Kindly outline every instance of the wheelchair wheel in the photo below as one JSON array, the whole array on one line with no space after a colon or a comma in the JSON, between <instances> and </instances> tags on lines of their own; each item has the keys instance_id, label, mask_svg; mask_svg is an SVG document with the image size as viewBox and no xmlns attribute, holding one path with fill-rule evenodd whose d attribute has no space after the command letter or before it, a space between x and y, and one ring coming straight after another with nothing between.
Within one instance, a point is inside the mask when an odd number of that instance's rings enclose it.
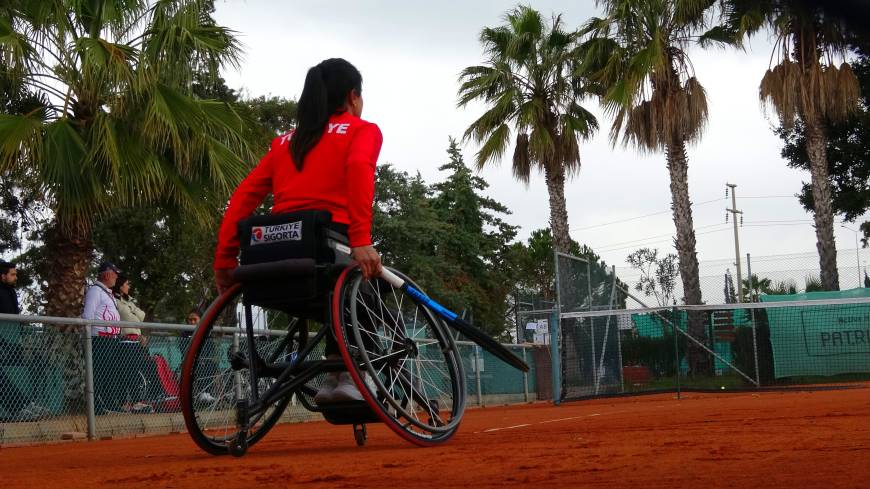
<instances>
[{"instance_id":1,"label":"wheelchair wheel","mask_svg":"<svg viewBox=\"0 0 870 489\"><path fill-rule=\"evenodd\" d=\"M188 431L196 444L206 452L216 455L232 453L231 448L243 445L248 448L261 439L276 423L290 401L290 396L274 401L263 413L255 416L248 415L246 406L253 404L250 376L249 347L245 331L241 287L237 283L215 300L206 311L193 335L183 363L180 394L183 414ZM288 359L307 335L307 331L298 329L295 318L288 318L281 313L274 315L268 310L269 330L288 329L292 334L281 337L255 337L255 348L260 358L266 361L275 362ZM260 394L275 381L265 374L257 380ZM247 430L240 431L239 424L247 424ZM215 330L217 326L230 329ZM239 438L244 433L244 440Z\"/></svg>"},{"instance_id":2,"label":"wheelchair wheel","mask_svg":"<svg viewBox=\"0 0 870 489\"><path fill-rule=\"evenodd\" d=\"M448 440L458 428L465 406L464 376L457 347L442 322L430 310L418 305L381 279L365 280L357 267L345 269L336 284L333 299L333 325L340 351L350 374L369 406L386 425L406 440L420 446L432 446Z\"/></svg>"}]
</instances>

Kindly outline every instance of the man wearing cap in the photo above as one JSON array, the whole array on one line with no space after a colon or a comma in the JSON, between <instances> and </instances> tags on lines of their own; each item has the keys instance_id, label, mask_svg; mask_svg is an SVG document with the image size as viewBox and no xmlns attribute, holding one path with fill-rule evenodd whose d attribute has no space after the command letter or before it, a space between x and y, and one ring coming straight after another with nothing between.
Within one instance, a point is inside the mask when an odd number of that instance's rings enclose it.
<instances>
[{"instance_id":1,"label":"man wearing cap","mask_svg":"<svg viewBox=\"0 0 870 489\"><path fill-rule=\"evenodd\" d=\"M119 321L120 317L113 294L111 289L116 283L120 271L112 262L103 262L98 269L98 280L88 288L85 298L85 302L82 317L89 320L114 321ZM114 326L92 326L92 336L113 337L120 334L120 327Z\"/></svg>"},{"instance_id":2,"label":"man wearing cap","mask_svg":"<svg viewBox=\"0 0 870 489\"><path fill-rule=\"evenodd\" d=\"M126 391L120 370L124 367L123 352L118 338L122 328L115 325L92 325L91 332L93 339L94 385L95 408L97 414L120 410ZM120 321L120 315L111 289L116 283L120 270L112 262L104 262L99 266L97 281L87 288L82 316L85 320Z\"/></svg>"}]
</instances>

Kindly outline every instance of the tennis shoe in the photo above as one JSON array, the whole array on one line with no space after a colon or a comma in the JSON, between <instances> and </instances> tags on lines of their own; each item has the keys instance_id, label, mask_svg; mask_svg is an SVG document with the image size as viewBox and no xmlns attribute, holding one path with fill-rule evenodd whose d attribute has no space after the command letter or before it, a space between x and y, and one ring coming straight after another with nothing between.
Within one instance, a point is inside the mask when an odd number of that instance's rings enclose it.
<instances>
[{"instance_id":1,"label":"tennis shoe","mask_svg":"<svg viewBox=\"0 0 870 489\"><path fill-rule=\"evenodd\" d=\"M323 384L314 396L314 401L317 405L333 402L334 391L338 385L339 381L338 376L334 373L328 373Z\"/></svg>"},{"instance_id":2,"label":"tennis shoe","mask_svg":"<svg viewBox=\"0 0 870 489\"><path fill-rule=\"evenodd\" d=\"M197 400L201 403L206 404L210 404L216 402L217 400L214 396L207 392L202 392L197 396Z\"/></svg>"},{"instance_id":3,"label":"tennis shoe","mask_svg":"<svg viewBox=\"0 0 870 489\"><path fill-rule=\"evenodd\" d=\"M338 377L338 382L332 393L332 397L331 402L342 402L363 401L363 397L350 375L348 372L341 372Z\"/></svg>"}]
</instances>

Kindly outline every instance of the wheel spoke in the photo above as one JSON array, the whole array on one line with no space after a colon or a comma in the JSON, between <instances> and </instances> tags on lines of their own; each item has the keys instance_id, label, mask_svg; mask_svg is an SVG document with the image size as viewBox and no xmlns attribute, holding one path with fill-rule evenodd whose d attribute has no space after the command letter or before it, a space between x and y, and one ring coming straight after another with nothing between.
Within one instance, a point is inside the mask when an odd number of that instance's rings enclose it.
<instances>
[{"instance_id":1,"label":"wheel spoke","mask_svg":"<svg viewBox=\"0 0 870 489\"><path fill-rule=\"evenodd\" d=\"M411 300L406 294L381 279L366 281L357 273L352 280L350 292L336 296L343 300L342 310L346 311L341 320L347 323L335 330L352 333L353 337L339 343L359 351L360 361L357 368L375 382L378 395L371 406L389 416L387 426L406 436L410 435L418 440L447 439L456 430L464 408L464 393L459 388L463 382L455 344L433 312Z\"/></svg>"},{"instance_id":2,"label":"wheel spoke","mask_svg":"<svg viewBox=\"0 0 870 489\"><path fill-rule=\"evenodd\" d=\"M208 315L214 322L202 325L205 330L203 339L195 345L198 350L186 353L195 357L193 369L185 375L190 398L185 399L185 417L189 424L191 434L200 446L212 453L225 453L228 449L227 442L237 436L237 403L242 400L252 404L252 387L265 392L276 383L274 378L261 376L256 386L250 385L250 368L273 363L298 347L296 338L281 336L263 337L268 330L278 331L283 329L289 332L299 321L295 318L257 311L255 319L257 335L252 343L248 343L244 322L240 319L241 296L237 295L235 299L223 302L223 311ZM256 414L252 413L246 421L248 444L255 443L274 424L289 401L289 397L285 399L276 399L267 404L260 404ZM215 324L233 323L224 319L231 315L236 317L232 333L214 331ZM251 365L251 360L236 363L237 369L233 369L233 357L237 354L246 359L260 358L256 365Z\"/></svg>"}]
</instances>

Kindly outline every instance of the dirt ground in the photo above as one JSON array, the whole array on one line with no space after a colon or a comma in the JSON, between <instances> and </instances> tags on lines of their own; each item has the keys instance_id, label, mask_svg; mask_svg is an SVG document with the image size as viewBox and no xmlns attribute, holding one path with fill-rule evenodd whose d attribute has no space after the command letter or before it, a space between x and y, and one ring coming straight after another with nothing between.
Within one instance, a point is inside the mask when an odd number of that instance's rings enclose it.
<instances>
[{"instance_id":1,"label":"dirt ground","mask_svg":"<svg viewBox=\"0 0 870 489\"><path fill-rule=\"evenodd\" d=\"M577 402L554 406L547 404L469 409L456 436L441 447L423 449L410 446L380 424L369 427L369 442L363 449L355 446L350 427L314 422L279 426L242 458L214 457L201 452L185 434L142 438L0 449L0 472L6 488L231 488L326 487L345 488L500 487L505 486L673 488L870 488L870 388L829 391L685 395L678 402L672 394Z\"/></svg>"}]
</instances>

